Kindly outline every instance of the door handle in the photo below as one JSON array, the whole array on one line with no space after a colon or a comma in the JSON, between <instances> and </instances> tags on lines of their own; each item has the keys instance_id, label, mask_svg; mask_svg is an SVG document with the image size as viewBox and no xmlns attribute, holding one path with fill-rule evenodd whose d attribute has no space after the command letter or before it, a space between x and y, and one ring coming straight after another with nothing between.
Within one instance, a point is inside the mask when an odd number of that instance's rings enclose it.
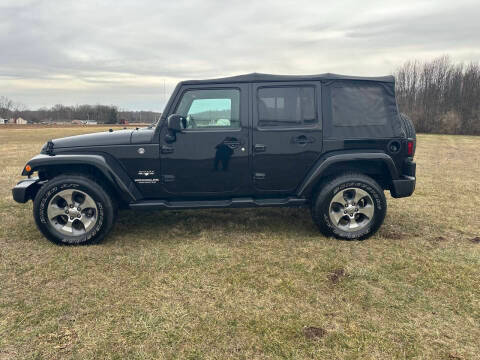
<instances>
[{"instance_id":1,"label":"door handle","mask_svg":"<svg viewBox=\"0 0 480 360\"><path fill-rule=\"evenodd\" d=\"M266 145L260 144L255 144L254 148L255 152L265 152L266 150Z\"/></svg>"},{"instance_id":2,"label":"door handle","mask_svg":"<svg viewBox=\"0 0 480 360\"><path fill-rule=\"evenodd\" d=\"M292 138L292 142L300 145L304 145L308 143L313 143L315 140L316 139L312 137L308 137L304 135L299 135L301 136L294 137Z\"/></svg>"},{"instance_id":3,"label":"door handle","mask_svg":"<svg viewBox=\"0 0 480 360\"><path fill-rule=\"evenodd\" d=\"M238 140L234 138L226 140L225 141L224 139L223 144L226 145L232 149L234 149L241 145L241 142Z\"/></svg>"},{"instance_id":4,"label":"door handle","mask_svg":"<svg viewBox=\"0 0 480 360\"><path fill-rule=\"evenodd\" d=\"M163 145L162 145L160 150L161 150L162 155L163 154L169 154L174 152L174 148L169 146Z\"/></svg>"},{"instance_id":5,"label":"door handle","mask_svg":"<svg viewBox=\"0 0 480 360\"><path fill-rule=\"evenodd\" d=\"M255 173L253 177L254 177L254 180L264 180L266 178L266 174L264 173Z\"/></svg>"}]
</instances>

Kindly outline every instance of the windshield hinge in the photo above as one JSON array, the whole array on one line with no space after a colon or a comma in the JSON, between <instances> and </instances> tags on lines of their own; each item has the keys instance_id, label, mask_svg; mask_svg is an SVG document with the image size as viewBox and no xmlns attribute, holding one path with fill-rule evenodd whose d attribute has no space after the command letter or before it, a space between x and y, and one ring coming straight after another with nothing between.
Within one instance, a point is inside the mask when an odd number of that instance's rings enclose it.
<instances>
[{"instance_id":1,"label":"windshield hinge","mask_svg":"<svg viewBox=\"0 0 480 360\"><path fill-rule=\"evenodd\" d=\"M53 154L54 143L50 140L47 143L46 150L46 154L52 156Z\"/></svg>"}]
</instances>

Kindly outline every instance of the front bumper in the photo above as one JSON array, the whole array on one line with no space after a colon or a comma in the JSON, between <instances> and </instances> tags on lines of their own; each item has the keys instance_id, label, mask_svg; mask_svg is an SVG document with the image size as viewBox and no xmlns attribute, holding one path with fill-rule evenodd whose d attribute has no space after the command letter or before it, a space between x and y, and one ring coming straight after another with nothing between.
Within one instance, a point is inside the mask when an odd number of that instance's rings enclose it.
<instances>
[{"instance_id":1,"label":"front bumper","mask_svg":"<svg viewBox=\"0 0 480 360\"><path fill-rule=\"evenodd\" d=\"M17 184L12 190L13 199L17 202L21 203L25 203L29 200L34 198L37 192L41 185L38 177L34 177L36 178L31 178L23 180L17 183Z\"/></svg>"}]
</instances>

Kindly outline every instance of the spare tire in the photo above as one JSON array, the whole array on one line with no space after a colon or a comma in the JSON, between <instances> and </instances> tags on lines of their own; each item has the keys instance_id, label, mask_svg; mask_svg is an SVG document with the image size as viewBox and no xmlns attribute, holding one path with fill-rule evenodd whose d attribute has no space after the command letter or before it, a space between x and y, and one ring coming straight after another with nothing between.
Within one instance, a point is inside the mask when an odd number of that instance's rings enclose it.
<instances>
[{"instance_id":1,"label":"spare tire","mask_svg":"<svg viewBox=\"0 0 480 360\"><path fill-rule=\"evenodd\" d=\"M416 133L412 120L405 114L401 113L399 116L401 120L405 133L407 138L414 139L416 139Z\"/></svg>"}]
</instances>

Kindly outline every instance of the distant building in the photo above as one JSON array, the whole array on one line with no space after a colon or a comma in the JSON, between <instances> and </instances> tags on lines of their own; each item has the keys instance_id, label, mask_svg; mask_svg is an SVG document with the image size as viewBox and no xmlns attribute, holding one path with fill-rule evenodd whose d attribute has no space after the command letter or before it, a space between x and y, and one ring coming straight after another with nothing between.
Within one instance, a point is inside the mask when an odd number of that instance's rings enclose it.
<instances>
[{"instance_id":1,"label":"distant building","mask_svg":"<svg viewBox=\"0 0 480 360\"><path fill-rule=\"evenodd\" d=\"M6 124L7 122L7 120L2 118L0 118L0 124Z\"/></svg>"},{"instance_id":2,"label":"distant building","mask_svg":"<svg viewBox=\"0 0 480 360\"><path fill-rule=\"evenodd\" d=\"M127 125L129 124L127 119L123 118L121 118L118 123L123 125Z\"/></svg>"},{"instance_id":3,"label":"distant building","mask_svg":"<svg viewBox=\"0 0 480 360\"><path fill-rule=\"evenodd\" d=\"M28 123L27 120L24 119L20 117L16 117L18 118L10 118L8 122L8 123L13 124L21 124L23 125Z\"/></svg>"}]
</instances>

